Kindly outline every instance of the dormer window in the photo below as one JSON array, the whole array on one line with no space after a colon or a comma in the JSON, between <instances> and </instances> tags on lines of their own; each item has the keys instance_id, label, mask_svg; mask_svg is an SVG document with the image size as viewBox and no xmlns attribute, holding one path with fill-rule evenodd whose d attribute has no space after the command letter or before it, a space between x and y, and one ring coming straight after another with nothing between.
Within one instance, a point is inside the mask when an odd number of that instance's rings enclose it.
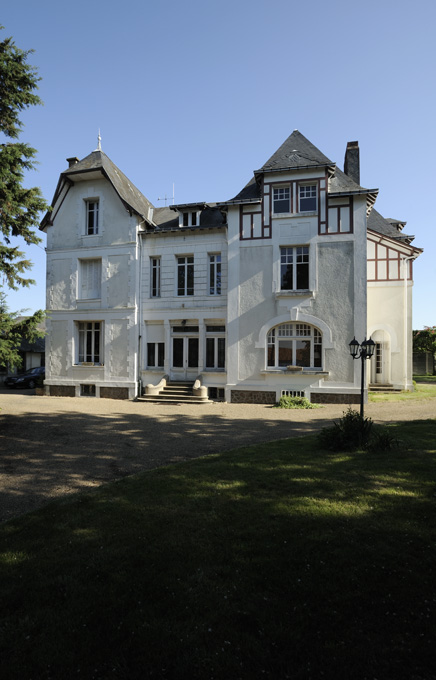
<instances>
[{"instance_id":1,"label":"dormer window","mask_svg":"<svg viewBox=\"0 0 436 680\"><path fill-rule=\"evenodd\" d=\"M317 209L317 188L315 184L309 184L307 185L299 185L299 212L315 212Z\"/></svg>"},{"instance_id":2,"label":"dormer window","mask_svg":"<svg viewBox=\"0 0 436 680\"><path fill-rule=\"evenodd\" d=\"M99 228L99 201L96 199L86 200L86 235L93 235L98 234Z\"/></svg>"},{"instance_id":3,"label":"dormer window","mask_svg":"<svg viewBox=\"0 0 436 680\"><path fill-rule=\"evenodd\" d=\"M184 227L197 226L199 223L199 212L197 211L187 211L182 213L182 224Z\"/></svg>"},{"instance_id":4,"label":"dormer window","mask_svg":"<svg viewBox=\"0 0 436 680\"><path fill-rule=\"evenodd\" d=\"M275 187L273 190L273 214L284 213L290 213L290 186L285 186L283 187Z\"/></svg>"}]
</instances>

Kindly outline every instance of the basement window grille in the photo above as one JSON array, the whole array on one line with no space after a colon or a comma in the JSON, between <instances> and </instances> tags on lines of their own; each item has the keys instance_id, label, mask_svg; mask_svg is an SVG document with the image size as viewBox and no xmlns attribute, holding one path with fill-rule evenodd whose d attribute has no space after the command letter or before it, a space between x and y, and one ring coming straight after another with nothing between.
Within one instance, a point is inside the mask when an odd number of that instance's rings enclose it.
<instances>
[{"instance_id":1,"label":"basement window grille","mask_svg":"<svg viewBox=\"0 0 436 680\"><path fill-rule=\"evenodd\" d=\"M305 393L304 391L296 390L282 390L281 392L281 396L300 397L305 397Z\"/></svg>"}]
</instances>

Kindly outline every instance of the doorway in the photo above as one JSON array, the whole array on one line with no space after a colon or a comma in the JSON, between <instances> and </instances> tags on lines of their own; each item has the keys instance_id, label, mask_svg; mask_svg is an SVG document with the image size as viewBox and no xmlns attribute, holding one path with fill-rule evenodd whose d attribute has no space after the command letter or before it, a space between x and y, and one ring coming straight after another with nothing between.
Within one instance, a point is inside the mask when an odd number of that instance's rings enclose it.
<instances>
[{"instance_id":1,"label":"doorway","mask_svg":"<svg viewBox=\"0 0 436 680\"><path fill-rule=\"evenodd\" d=\"M178 326L172 328L172 347L171 370L171 379L176 381L195 380L198 374L199 362L199 344L198 327Z\"/></svg>"}]
</instances>

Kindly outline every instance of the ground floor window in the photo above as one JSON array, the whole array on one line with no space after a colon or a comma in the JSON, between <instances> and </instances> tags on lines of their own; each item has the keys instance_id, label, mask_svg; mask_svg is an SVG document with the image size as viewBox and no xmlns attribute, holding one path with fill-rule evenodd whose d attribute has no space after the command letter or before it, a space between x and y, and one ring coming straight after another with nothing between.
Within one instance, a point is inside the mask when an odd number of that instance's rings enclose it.
<instances>
[{"instance_id":1,"label":"ground floor window","mask_svg":"<svg viewBox=\"0 0 436 680\"><path fill-rule=\"evenodd\" d=\"M319 329L308 324L296 323L286 323L275 327L269 331L267 338L267 367L274 368L283 368L289 365L293 365L308 368L322 368L322 336Z\"/></svg>"},{"instance_id":2,"label":"ground floor window","mask_svg":"<svg viewBox=\"0 0 436 680\"><path fill-rule=\"evenodd\" d=\"M163 367L165 358L165 346L163 342L151 342L147 344L147 365L149 368L156 367Z\"/></svg>"},{"instance_id":3,"label":"ground floor window","mask_svg":"<svg viewBox=\"0 0 436 680\"><path fill-rule=\"evenodd\" d=\"M101 349L102 337L102 330L103 324L100 322L93 321L89 322L78 322L78 363L90 363L100 365L102 364L102 353Z\"/></svg>"},{"instance_id":4,"label":"ground floor window","mask_svg":"<svg viewBox=\"0 0 436 680\"><path fill-rule=\"evenodd\" d=\"M225 365L225 325L206 325L206 360L205 364L207 369L224 369Z\"/></svg>"}]
</instances>

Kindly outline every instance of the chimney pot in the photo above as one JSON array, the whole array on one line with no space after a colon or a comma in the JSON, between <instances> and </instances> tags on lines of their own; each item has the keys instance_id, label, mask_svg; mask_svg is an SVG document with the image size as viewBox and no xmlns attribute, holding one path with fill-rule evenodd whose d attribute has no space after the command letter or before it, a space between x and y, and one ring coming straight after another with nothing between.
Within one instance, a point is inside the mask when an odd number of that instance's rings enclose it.
<instances>
[{"instance_id":1,"label":"chimney pot","mask_svg":"<svg viewBox=\"0 0 436 680\"><path fill-rule=\"evenodd\" d=\"M71 157L66 159L69 165L69 167L71 167L79 162L79 159L76 157Z\"/></svg>"}]
</instances>

